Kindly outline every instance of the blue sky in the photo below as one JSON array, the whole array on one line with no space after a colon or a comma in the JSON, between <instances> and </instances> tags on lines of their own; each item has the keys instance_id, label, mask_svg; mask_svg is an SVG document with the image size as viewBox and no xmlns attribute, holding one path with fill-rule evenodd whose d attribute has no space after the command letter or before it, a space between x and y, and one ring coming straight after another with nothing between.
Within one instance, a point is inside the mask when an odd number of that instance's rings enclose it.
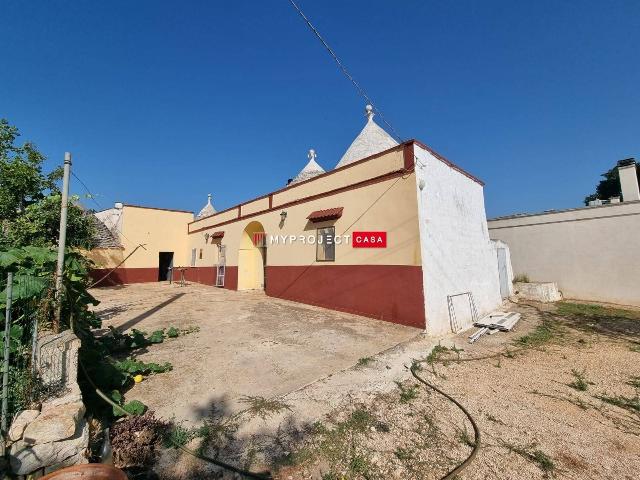
<instances>
[{"instance_id":1,"label":"blue sky","mask_svg":"<svg viewBox=\"0 0 640 480\"><path fill-rule=\"evenodd\" d=\"M25 139L33 140L48 157L49 166L62 161L64 150L74 153L74 171L87 183L105 208L115 201L198 211L212 192L216 208L221 209L281 187L305 165L308 148L315 148L322 167L332 169L364 123L364 103L286 0L258 2L162 1L125 1L93 2L4 0L0 20L0 43L3 47L0 81L0 115L19 127ZM640 154L640 1L399 1L299 1L301 6L402 137L421 140L486 182L485 193L488 216L578 206L585 195L593 191L599 176L619 159ZM72 190L83 193L76 181Z\"/></svg>"}]
</instances>

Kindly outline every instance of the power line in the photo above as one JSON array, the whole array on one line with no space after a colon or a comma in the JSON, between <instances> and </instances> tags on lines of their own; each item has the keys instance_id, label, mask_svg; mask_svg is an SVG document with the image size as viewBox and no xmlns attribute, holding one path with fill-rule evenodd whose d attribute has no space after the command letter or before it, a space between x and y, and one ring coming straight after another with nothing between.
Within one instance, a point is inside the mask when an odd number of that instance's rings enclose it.
<instances>
[{"instance_id":1,"label":"power line","mask_svg":"<svg viewBox=\"0 0 640 480\"><path fill-rule=\"evenodd\" d=\"M93 194L85 183L72 171L73 172L71 172L74 178L79 181L86 191L88 196L96 205L100 210L104 210L104 209L95 198L94 194Z\"/></svg>"},{"instance_id":2,"label":"power line","mask_svg":"<svg viewBox=\"0 0 640 480\"><path fill-rule=\"evenodd\" d=\"M399 142L402 143L402 138L393 127L385 118L381 111L377 108L372 100L365 91L350 73L337 56L333 49L327 43L319 32L293 0L288 0L291 4L305 22L310 29L320 41L332 57L345 76L349 79L359 93L373 108L383 122L388 127Z\"/></svg>"},{"instance_id":3,"label":"power line","mask_svg":"<svg viewBox=\"0 0 640 480\"><path fill-rule=\"evenodd\" d=\"M77 179L87 192L89 198L97 205L100 210L105 210L95 198L95 195L91 191L84 181L77 175L72 171L71 173L75 179ZM123 236L126 239L133 244L137 243L135 242L125 235L123 231L119 231L118 234ZM137 245L141 246L145 251L146 249L143 244L139 244ZM123 213L121 211L120 215ZM137 249L139 247L136 247L136 251Z\"/></svg>"}]
</instances>

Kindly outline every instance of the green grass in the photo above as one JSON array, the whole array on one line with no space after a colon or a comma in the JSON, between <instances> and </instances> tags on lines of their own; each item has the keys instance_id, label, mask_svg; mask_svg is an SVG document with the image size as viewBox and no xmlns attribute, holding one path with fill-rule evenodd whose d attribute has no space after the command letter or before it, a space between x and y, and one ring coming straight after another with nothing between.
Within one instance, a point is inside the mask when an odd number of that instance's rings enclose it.
<instances>
[{"instance_id":1,"label":"green grass","mask_svg":"<svg viewBox=\"0 0 640 480\"><path fill-rule=\"evenodd\" d=\"M558 314L568 316L572 315L590 317L615 317L631 319L640 319L640 312L636 311L613 307L592 304L588 304L567 302L558 302L556 311Z\"/></svg>"},{"instance_id":2,"label":"green grass","mask_svg":"<svg viewBox=\"0 0 640 480\"><path fill-rule=\"evenodd\" d=\"M516 339L515 342L518 346L532 348L539 347L551 341L554 337L560 334L559 329L550 322L548 321L543 321L543 323L539 325L530 333Z\"/></svg>"}]
</instances>

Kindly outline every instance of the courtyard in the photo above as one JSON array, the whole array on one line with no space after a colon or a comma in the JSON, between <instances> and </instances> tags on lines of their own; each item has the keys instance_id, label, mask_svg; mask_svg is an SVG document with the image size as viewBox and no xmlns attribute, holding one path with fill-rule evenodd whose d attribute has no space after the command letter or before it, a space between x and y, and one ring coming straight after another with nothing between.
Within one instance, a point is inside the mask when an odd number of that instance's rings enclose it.
<instances>
[{"instance_id":1,"label":"courtyard","mask_svg":"<svg viewBox=\"0 0 640 480\"><path fill-rule=\"evenodd\" d=\"M508 304L509 310L523 314L513 331L485 337L472 346L467 343L468 332L433 340L414 329L266 297L257 293L237 293L196 285L145 284L94 291L102 301L97 310L108 326L149 331L176 326L192 332L144 349L137 357L146 361L171 362L174 370L145 378L125 395L142 401L158 416L174 424L174 433L187 447L250 472L270 472L270 479L438 479L464 460L476 446L473 431L465 416L448 400L415 381L408 369L413 366L420 376L460 400L478 424L482 437L476 458L458 478L571 478L636 478L640 456L639 377L640 311L611 306L562 302L555 304ZM163 448L151 469L162 479L241 478L176 449Z\"/></svg>"},{"instance_id":2,"label":"courtyard","mask_svg":"<svg viewBox=\"0 0 640 480\"><path fill-rule=\"evenodd\" d=\"M93 293L101 302L95 311L103 319L103 327L112 326L124 332L135 329L147 332L174 327L194 332L151 347L136 355L141 361L158 363L171 362L173 371L148 377L127 393L127 398L140 400L162 417L191 422L201 420L213 405L224 405L231 413L242 408L241 399L249 396L270 398L281 397L357 364L360 359L369 357L420 335L421 330L269 297L260 292L237 292L190 283L184 287L164 282L95 289Z\"/></svg>"}]
</instances>

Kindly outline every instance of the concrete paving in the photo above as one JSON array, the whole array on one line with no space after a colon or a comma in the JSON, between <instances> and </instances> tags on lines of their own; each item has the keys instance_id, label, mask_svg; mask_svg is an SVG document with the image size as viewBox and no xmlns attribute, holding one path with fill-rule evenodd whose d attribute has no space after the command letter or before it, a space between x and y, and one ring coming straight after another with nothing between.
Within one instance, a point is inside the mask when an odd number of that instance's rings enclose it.
<instances>
[{"instance_id":1,"label":"concrete paving","mask_svg":"<svg viewBox=\"0 0 640 480\"><path fill-rule=\"evenodd\" d=\"M179 328L198 327L199 331L154 345L137 355L142 361L172 362L173 371L147 378L127 393L127 400L139 399L163 417L196 422L208 416L213 408L229 414L244 408L242 396L283 397L353 366L362 358L370 357L420 335L420 330L362 317L268 297L261 292L237 292L195 284L181 287L164 283L154 283L95 289L91 292L102 302L95 310L103 319L104 327L112 325L123 330L134 328L148 332L172 326Z\"/></svg>"}]
</instances>

